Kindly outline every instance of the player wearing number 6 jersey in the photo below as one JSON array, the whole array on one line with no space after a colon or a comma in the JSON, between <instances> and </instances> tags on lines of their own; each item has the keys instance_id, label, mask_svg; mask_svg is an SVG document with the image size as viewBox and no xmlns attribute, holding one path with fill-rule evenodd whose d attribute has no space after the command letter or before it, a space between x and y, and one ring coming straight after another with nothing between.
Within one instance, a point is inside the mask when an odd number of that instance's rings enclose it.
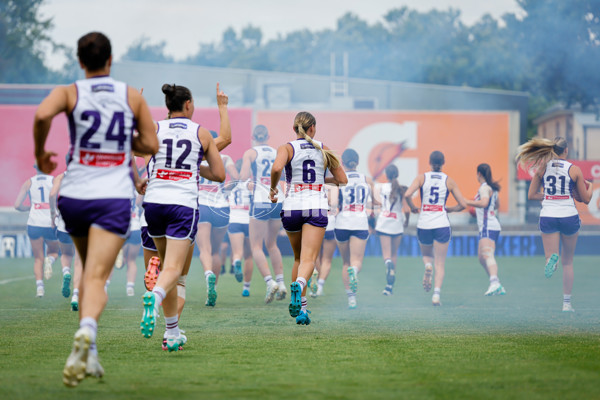
<instances>
[{"instance_id":1,"label":"player wearing number 6 jersey","mask_svg":"<svg viewBox=\"0 0 600 400\"><path fill-rule=\"evenodd\" d=\"M56 87L42 102L36 111L34 122L35 154L38 166L44 173L51 173L56 167L56 162L51 159L56 154L44 148L53 118L61 112L68 114L70 137L69 161L66 174L61 183L58 207L83 263L83 274L80 286L80 329L76 332L72 351L63 370L63 382L69 386L75 386L87 376L103 376L103 370L98 361L95 341L98 321L107 301L104 285L110 274L118 253L124 242L129 228L130 214L130 196L134 189L130 166L132 149L143 154L153 154L158 150L158 145L149 109L139 92L123 83L113 80L109 75L112 61L110 40L100 32L92 32L79 38L77 55L86 77L72 85ZM133 135L134 126L140 134Z\"/></svg>"},{"instance_id":2,"label":"player wearing number 6 jersey","mask_svg":"<svg viewBox=\"0 0 600 400\"><path fill-rule=\"evenodd\" d=\"M563 269L563 311L572 313L571 296L574 275L573 270L573 261L580 223L579 215L574 203L573 193L576 189L585 205L590 202L592 194L592 184L587 187L580 168L567 161L568 149L566 139L558 137L553 140L542 138L535 138L520 146L518 150L517 161L527 168L537 169L530 186L528 196L529 200L542 200L539 223L546 260L545 274L548 279L552 276L557 267L560 244L562 242L561 258Z\"/></svg>"},{"instance_id":3,"label":"player wearing number 6 jersey","mask_svg":"<svg viewBox=\"0 0 600 400\"><path fill-rule=\"evenodd\" d=\"M405 194L408 199L418 190L420 190L421 200L421 205L417 226L417 234L425 266L423 285L425 291L431 291L433 271L432 262L435 266L434 287L434 293L432 297L432 305L437 306L441 305L440 298L442 285L445 273L445 261L451 235L450 225L446 210L446 201L450 192L461 207L466 208L466 202L455 182L440 170L445 162L443 153L435 151L430 154L429 161L432 171L419 175L410 186ZM419 212L415 207L412 212Z\"/></svg>"},{"instance_id":4,"label":"player wearing number 6 jersey","mask_svg":"<svg viewBox=\"0 0 600 400\"><path fill-rule=\"evenodd\" d=\"M342 162L347 174L348 182L339 192L339 205L340 209L335 222L335 235L343 262L342 278L348 299L348 308L353 309L357 308L356 295L358 284L358 275L361 270L369 232L367 208L373 209L368 198L372 199L373 187L372 179L357 171L360 156L354 149L346 149L342 155Z\"/></svg>"},{"instance_id":5,"label":"player wearing number 6 jersey","mask_svg":"<svg viewBox=\"0 0 600 400\"><path fill-rule=\"evenodd\" d=\"M149 236L153 238L161 260L162 270L152 291L146 292L143 297L144 311L141 324L141 330L144 337L150 338L155 330L158 307L162 304L167 329L166 346L170 351L176 351L186 343L187 339L180 331L178 325L177 291L176 286L184 268L197 230L198 216L198 182L200 174L209 180L221 182L225 179L225 170L216 146L209 131L190 120L194 112L193 99L190 90L182 86L164 84L162 88L170 115L169 119L158 122L157 133L160 146L153 165L143 203ZM205 168L199 165L204 156L209 164Z\"/></svg>"},{"instance_id":6,"label":"player wearing number 6 jersey","mask_svg":"<svg viewBox=\"0 0 600 400\"><path fill-rule=\"evenodd\" d=\"M285 287L281 252L277 245L277 237L281 227L280 215L282 198L275 203L271 203L269 196L269 186L271 182L271 168L275 160L277 151L266 144L269 138L267 127L263 125L257 125L253 131L252 138L255 145L244 153L240 179L244 180L249 179L252 171L252 190L253 200L250 211L249 238L253 258L266 284L266 291L265 302L270 303L274 299L281 300L285 298L287 292ZM263 243L266 247L272 264L275 280L272 276L263 248Z\"/></svg>"},{"instance_id":7,"label":"player wearing number 6 jersey","mask_svg":"<svg viewBox=\"0 0 600 400\"><path fill-rule=\"evenodd\" d=\"M298 139L279 147L271 173L270 198L274 204L278 199L278 184L284 168L286 176L286 193L281 216L283 226L286 231L294 253L294 263L292 272L291 297L289 308L290 315L296 318L296 323L308 325L310 321L307 310L306 285L313 273L316 260L319 254L328 221L327 212L329 206L323 187L324 183L332 183L338 185L347 183L347 178L338 158L320 142L313 139L316 132L316 121L313 115L307 112L300 112L295 117L293 127ZM325 178L326 168L331 171L332 177Z\"/></svg>"}]
</instances>

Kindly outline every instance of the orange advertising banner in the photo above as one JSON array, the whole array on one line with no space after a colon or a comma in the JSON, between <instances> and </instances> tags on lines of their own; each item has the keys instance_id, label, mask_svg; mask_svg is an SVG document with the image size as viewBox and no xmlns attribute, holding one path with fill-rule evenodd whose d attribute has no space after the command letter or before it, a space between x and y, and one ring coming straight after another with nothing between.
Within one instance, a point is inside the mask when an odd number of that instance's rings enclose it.
<instances>
[{"instance_id":1,"label":"orange advertising banner","mask_svg":"<svg viewBox=\"0 0 600 400\"><path fill-rule=\"evenodd\" d=\"M321 111L312 113L316 119L316 138L340 155L347 148L352 148L358 152L360 158L358 170L382 182L385 178L383 170L392 163L399 168L399 183L409 186L418 174L429 171L429 154L437 149L444 153L446 162L442 170L457 182L459 189L466 198L474 198L479 186L476 176L477 164L486 163L491 166L494 181L499 181L504 188L500 192L500 212L508 211L508 186L512 180L509 174L509 114L499 112L364 112ZM257 111L254 123L266 125L270 133L269 145L276 147L297 138L292 128L296 111ZM457 204L451 198L447 205Z\"/></svg>"}]
</instances>

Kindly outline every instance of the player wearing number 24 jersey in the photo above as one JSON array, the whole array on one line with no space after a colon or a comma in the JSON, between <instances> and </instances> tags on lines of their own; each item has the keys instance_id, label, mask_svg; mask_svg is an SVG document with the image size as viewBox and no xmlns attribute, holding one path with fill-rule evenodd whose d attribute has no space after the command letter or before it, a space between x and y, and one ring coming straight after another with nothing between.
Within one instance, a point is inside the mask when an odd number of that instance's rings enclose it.
<instances>
[{"instance_id":1,"label":"player wearing number 24 jersey","mask_svg":"<svg viewBox=\"0 0 600 400\"><path fill-rule=\"evenodd\" d=\"M130 159L132 149L142 154L153 154L159 149L150 112L143 98L139 92L123 83L114 80L109 76L112 62L111 42L100 32L90 32L79 39L77 53L80 64L84 70L85 78L71 85L56 87L42 102L36 111L34 123L35 154L38 167L45 173L51 173L58 165L51 158L57 154L46 150L45 145L53 118L60 113L66 113L69 120L70 141L69 160L66 175L61 183L58 207L84 265L81 287L80 310L80 328L75 334L73 348L63 370L63 383L69 386L75 386L87 376L103 376L103 370L98 361L96 345L97 322L107 302L104 286L129 228L130 214L129 199L134 188L131 176ZM133 136L134 125L139 135Z\"/></svg>"}]
</instances>

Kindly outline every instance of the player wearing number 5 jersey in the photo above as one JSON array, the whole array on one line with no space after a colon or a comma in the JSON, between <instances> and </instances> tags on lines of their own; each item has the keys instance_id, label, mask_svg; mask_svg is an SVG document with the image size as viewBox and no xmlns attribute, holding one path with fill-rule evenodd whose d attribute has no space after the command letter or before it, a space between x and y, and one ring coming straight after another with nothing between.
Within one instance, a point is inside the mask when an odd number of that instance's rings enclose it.
<instances>
[{"instance_id":1,"label":"player wearing number 5 jersey","mask_svg":"<svg viewBox=\"0 0 600 400\"><path fill-rule=\"evenodd\" d=\"M417 233L425 267L423 286L426 292L431 291L433 270L432 263L435 267L434 286L434 293L432 297L432 305L437 306L441 305L440 298L442 285L445 273L445 261L451 235L450 225L446 210L446 202L450 192L461 207L466 208L466 202L455 182L440 170L445 162L443 153L435 151L430 154L429 161L432 171L419 175L412 183L405 194L408 199L418 190L420 190L421 200L421 206L420 211L415 208L411 210L415 212L420 212L417 225Z\"/></svg>"},{"instance_id":2,"label":"player wearing number 5 jersey","mask_svg":"<svg viewBox=\"0 0 600 400\"><path fill-rule=\"evenodd\" d=\"M373 192L373 184L372 179L357 171L359 160L358 153L352 149L346 149L342 155L342 161L349 182L339 192L339 205L340 209L335 222L335 235L343 262L342 278L348 299L348 306L351 310L357 307L356 296L358 285L358 275L361 270L367 241L369 234L368 214L366 210L374 208L368 204Z\"/></svg>"},{"instance_id":3,"label":"player wearing number 5 jersey","mask_svg":"<svg viewBox=\"0 0 600 400\"><path fill-rule=\"evenodd\" d=\"M146 292L143 297L144 311L141 324L141 330L144 337L150 338L155 330L158 307L162 304L167 330L166 335L168 351L176 351L187 342L187 338L179 331L178 322L177 291L176 286L184 268L196 233L198 220L198 182L200 174L207 179L222 182L225 178L225 170L216 146L209 131L190 120L194 112L193 99L190 90L182 86L164 84L162 88L170 115L169 119L158 122L157 134L160 146L155 157L143 204L149 236L153 238L161 260L162 270L152 291ZM205 156L208 163L208 167L201 167L200 162Z\"/></svg>"},{"instance_id":4,"label":"player wearing number 5 jersey","mask_svg":"<svg viewBox=\"0 0 600 400\"><path fill-rule=\"evenodd\" d=\"M131 175L130 162L132 149L145 155L157 152L158 145L149 109L139 92L123 83L114 80L109 76L112 60L110 42L106 36L96 31L79 38L77 54L80 64L85 73L85 78L71 85L56 87L42 102L36 111L34 122L35 154L39 169L48 174L56 168L56 162L51 159L56 154L44 148L53 118L61 112L68 114L70 137L69 161L66 174L61 183L58 207L83 263L83 274L80 286L80 328L75 335L73 348L63 371L63 382L69 386L75 386L87 376L103 376L103 370L98 361L95 341L98 320L107 302L104 285L109 276L129 228L130 214L130 197L134 187ZM134 126L140 134L133 135Z\"/></svg>"},{"instance_id":5,"label":"player wearing number 5 jersey","mask_svg":"<svg viewBox=\"0 0 600 400\"><path fill-rule=\"evenodd\" d=\"M43 278L50 279L52 272L52 265L58 256L59 245L55 233L51 216L50 203L50 193L52 188L53 176L45 174L40 171L36 166L37 174L24 182L15 201L15 208L20 211L29 211L29 216L27 222L27 233L29 237L34 257L34 273L36 281L36 297L43 297L45 292ZM25 206L24 203L28 196L30 200L30 207ZM47 257L44 257L44 243L47 247Z\"/></svg>"},{"instance_id":6,"label":"player wearing number 5 jersey","mask_svg":"<svg viewBox=\"0 0 600 400\"><path fill-rule=\"evenodd\" d=\"M557 268L560 245L562 241L561 259L563 268L563 311L572 313L571 296L574 275L573 270L573 261L580 223L579 215L574 203L573 192L577 191L582 201L586 204L590 202L592 194L592 184L587 185L580 168L565 160L568 154L567 142L564 138L558 137L553 140L542 138L535 138L520 146L518 150L517 160L525 167L537 169L530 186L528 196L529 200L542 200L539 223L546 260L545 275L549 279Z\"/></svg>"},{"instance_id":7,"label":"player wearing number 5 jersey","mask_svg":"<svg viewBox=\"0 0 600 400\"><path fill-rule=\"evenodd\" d=\"M330 183L338 185L347 183L347 178L338 158L320 142L313 139L316 132L316 121L313 115L307 112L301 112L296 115L293 126L297 139L278 148L276 157L271 173L270 197L272 202L276 203L278 196L278 186L281 175L285 167L287 187L281 215L283 226L286 231L294 253L294 261L292 273L291 298L289 309L290 315L296 318L296 324L310 324L307 308L306 289L307 282L313 274L315 263L319 254L328 221L327 212L329 208L327 198L323 189L324 183ZM326 168L331 171L332 177L325 178Z\"/></svg>"},{"instance_id":8,"label":"player wearing number 5 jersey","mask_svg":"<svg viewBox=\"0 0 600 400\"><path fill-rule=\"evenodd\" d=\"M276 150L266 144L269 138L267 127L258 124L253 131L252 138L255 145L244 153L240 179L245 180L251 177L252 171L252 188L253 202L250 210L249 239L253 258L266 284L266 291L265 302L270 303L274 299L281 300L285 298L287 292L284 281L283 266L281 253L277 245L277 237L281 227L280 215L282 198L275 203L271 203L269 196L269 187L271 183L271 169L276 157ZM275 279L272 277L263 248L264 244L271 260ZM278 185L279 191L282 186Z\"/></svg>"}]
</instances>

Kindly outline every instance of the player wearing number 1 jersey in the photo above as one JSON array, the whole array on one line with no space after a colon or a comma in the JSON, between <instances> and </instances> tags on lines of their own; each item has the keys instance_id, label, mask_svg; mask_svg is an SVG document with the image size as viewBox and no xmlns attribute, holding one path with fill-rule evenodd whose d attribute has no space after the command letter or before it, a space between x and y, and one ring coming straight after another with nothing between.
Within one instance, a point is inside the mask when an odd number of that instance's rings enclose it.
<instances>
[{"instance_id":1,"label":"player wearing number 1 jersey","mask_svg":"<svg viewBox=\"0 0 600 400\"><path fill-rule=\"evenodd\" d=\"M296 115L293 126L297 139L279 147L271 173L270 198L273 203L278 201L278 186L281 175L285 167L287 187L281 214L283 226L286 231L294 253L294 263L292 272L291 297L289 308L290 315L296 318L296 324L310 324L307 308L306 289L307 281L311 278L321 247L328 221L327 212L329 206L323 189L324 183L344 184L348 181L339 160L331 151L320 142L313 139L316 132L316 121L313 115L307 112L301 112ZM331 171L332 177L325 178L326 168Z\"/></svg>"},{"instance_id":2,"label":"player wearing number 1 jersey","mask_svg":"<svg viewBox=\"0 0 600 400\"><path fill-rule=\"evenodd\" d=\"M283 266L281 253L277 245L277 237L281 227L280 213L282 205L281 197L276 203L271 203L269 196L269 186L271 182L271 169L276 157L276 150L266 144L269 138L267 127L263 125L257 125L251 135L255 146L244 153L240 179L245 180L251 177L252 171L252 193L253 199L250 211L249 238L253 258L266 284L266 291L265 302L270 303L274 299L281 300L285 298L287 292L284 281ZM266 246L272 265L275 279L273 279L262 245Z\"/></svg>"},{"instance_id":3,"label":"player wearing number 1 jersey","mask_svg":"<svg viewBox=\"0 0 600 400\"><path fill-rule=\"evenodd\" d=\"M461 207L466 208L466 202L455 182L440 170L445 162L443 153L435 151L431 153L429 161L432 171L419 175L413 182L405 194L407 198L412 196L416 191L420 189L421 201L421 206L417 226L417 234L425 266L423 285L425 291L431 291L433 270L432 262L435 266L434 287L434 293L432 297L432 305L437 306L441 305L440 298L442 285L445 273L445 261L451 235L450 225L446 210L446 201L450 192ZM419 212L415 207L412 212Z\"/></svg>"},{"instance_id":4,"label":"player wearing number 1 jersey","mask_svg":"<svg viewBox=\"0 0 600 400\"><path fill-rule=\"evenodd\" d=\"M38 166L44 173L51 173L56 167L56 162L51 159L57 154L45 149L46 140L54 117L63 112L67 114L69 121L70 138L69 161L66 174L61 183L58 207L83 263L83 274L80 289L80 328L75 334L73 348L63 371L63 382L69 386L75 386L87 376L103 376L103 370L98 361L95 341L98 321L107 301L104 285L109 276L129 228L130 214L130 197L134 187L131 175L130 162L132 149L145 155L157 152L158 145L149 109L139 92L123 83L113 80L109 75L112 61L110 40L100 32L92 32L79 38L77 55L86 77L72 85L56 87L42 102L36 111L34 123L35 154ZM140 134L133 135L134 126Z\"/></svg>"},{"instance_id":5,"label":"player wearing number 1 jersey","mask_svg":"<svg viewBox=\"0 0 600 400\"><path fill-rule=\"evenodd\" d=\"M47 281L52 276L52 265L58 256L59 247L53 226L50 209L50 193L52 188L53 176L45 174L39 171L36 166L37 174L24 182L15 201L15 208L20 211L25 211L29 210L29 216L27 222L27 234L29 236L34 258L34 273L36 281L36 297L43 297L45 292L44 287L43 276ZM30 200L30 207L24 206L24 202L28 196ZM44 243L47 247L47 257L44 257Z\"/></svg>"},{"instance_id":6,"label":"player wearing number 1 jersey","mask_svg":"<svg viewBox=\"0 0 600 400\"><path fill-rule=\"evenodd\" d=\"M348 308L353 309L357 308L356 295L358 284L358 275L361 270L369 233L368 216L367 209L372 209L372 203L373 184L372 179L357 171L360 156L354 149L346 149L342 155L342 161L349 182L339 192L339 205L340 209L335 222L335 235L343 262L342 278L348 299Z\"/></svg>"},{"instance_id":7,"label":"player wearing number 1 jersey","mask_svg":"<svg viewBox=\"0 0 600 400\"><path fill-rule=\"evenodd\" d=\"M537 169L530 186L528 196L529 200L542 200L539 223L546 260L545 271L546 278L550 278L556 270L559 258L559 249L562 241L561 259L563 268L563 311L572 313L571 296L574 276L573 269L573 261L580 223L579 215L574 203L573 191L577 191L582 201L586 204L590 202L592 194L592 185L586 186L581 169L566 160L568 153L567 141L563 137L558 137L553 140L542 138L535 138L519 147L517 159L524 167Z\"/></svg>"}]
</instances>

